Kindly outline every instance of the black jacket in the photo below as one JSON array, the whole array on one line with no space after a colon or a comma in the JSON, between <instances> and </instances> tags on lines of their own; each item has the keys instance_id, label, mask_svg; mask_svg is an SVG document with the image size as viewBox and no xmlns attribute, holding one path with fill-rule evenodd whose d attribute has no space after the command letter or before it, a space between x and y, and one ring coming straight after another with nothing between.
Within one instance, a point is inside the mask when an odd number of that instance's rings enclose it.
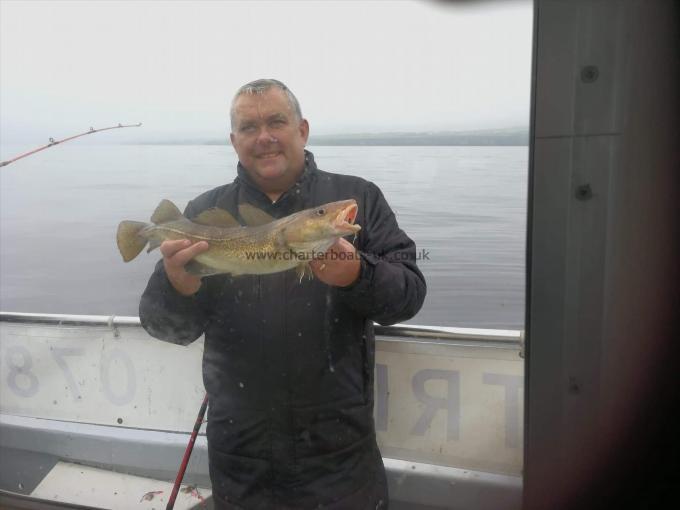
<instances>
[{"instance_id":1,"label":"black jacket","mask_svg":"<svg viewBox=\"0 0 680 510\"><path fill-rule=\"evenodd\" d=\"M356 222L362 227L354 243L362 257L359 281L346 288L329 287L316 279L299 281L294 271L261 276L214 276L205 278L199 292L190 298L179 295L170 284L159 261L139 304L142 326L155 338L186 345L205 333L203 379L210 400L207 431L213 494L245 508L311 508L341 500L384 477L384 471L376 444L373 417L374 323L391 324L409 319L421 308L426 292L425 281L415 262L415 244L397 225L396 219L378 187L362 178L328 173L317 169L312 154L307 152L306 168L296 184L274 203L254 185L240 164L236 181L203 194L189 203L184 214L190 218L211 207L222 207L238 218L238 203L251 203L276 218L337 200L353 198L359 203Z\"/></svg>"}]
</instances>

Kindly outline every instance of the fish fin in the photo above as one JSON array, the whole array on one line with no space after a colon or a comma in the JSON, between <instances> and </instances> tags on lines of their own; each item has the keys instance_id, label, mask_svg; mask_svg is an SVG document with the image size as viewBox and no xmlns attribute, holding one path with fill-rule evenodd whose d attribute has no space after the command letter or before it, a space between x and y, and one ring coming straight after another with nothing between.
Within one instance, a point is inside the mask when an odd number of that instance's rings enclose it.
<instances>
[{"instance_id":1,"label":"fish fin","mask_svg":"<svg viewBox=\"0 0 680 510\"><path fill-rule=\"evenodd\" d=\"M265 212L247 203L243 203L238 206L240 215L243 219L246 225L251 227L264 225L275 221L275 218L274 218Z\"/></svg>"},{"instance_id":2,"label":"fish fin","mask_svg":"<svg viewBox=\"0 0 680 510\"><path fill-rule=\"evenodd\" d=\"M190 260L184 267L185 271L195 276L208 276L218 274L221 272L196 260Z\"/></svg>"},{"instance_id":3,"label":"fish fin","mask_svg":"<svg viewBox=\"0 0 680 510\"><path fill-rule=\"evenodd\" d=\"M306 275L311 281L314 276L310 266L308 262L304 262L296 266L296 274L299 280L300 284Z\"/></svg>"},{"instance_id":4,"label":"fish fin","mask_svg":"<svg viewBox=\"0 0 680 510\"><path fill-rule=\"evenodd\" d=\"M149 241L149 245L147 250L147 254L157 248L159 248L162 242L161 240L155 239L150 239Z\"/></svg>"},{"instance_id":5,"label":"fish fin","mask_svg":"<svg viewBox=\"0 0 680 510\"><path fill-rule=\"evenodd\" d=\"M143 249L147 243L147 239L139 235L140 231L148 225L146 223L134 221L123 221L118 225L117 236L117 244L124 261L128 262L134 259Z\"/></svg>"},{"instance_id":6,"label":"fish fin","mask_svg":"<svg viewBox=\"0 0 680 510\"><path fill-rule=\"evenodd\" d=\"M285 227L275 235L274 240L275 248L280 251L284 251L289 250L286 240L285 231Z\"/></svg>"},{"instance_id":7,"label":"fish fin","mask_svg":"<svg viewBox=\"0 0 680 510\"><path fill-rule=\"evenodd\" d=\"M238 221L227 211L220 208L215 207L213 208L207 209L191 220L192 222L208 226L229 227L239 227L240 225Z\"/></svg>"},{"instance_id":8,"label":"fish fin","mask_svg":"<svg viewBox=\"0 0 680 510\"><path fill-rule=\"evenodd\" d=\"M151 222L155 224L161 224L177 220L182 218L182 214L175 204L164 198L159 204L151 217Z\"/></svg>"},{"instance_id":9,"label":"fish fin","mask_svg":"<svg viewBox=\"0 0 680 510\"><path fill-rule=\"evenodd\" d=\"M287 242L285 246L292 252L296 253L297 254L305 254L309 248L307 243L303 242Z\"/></svg>"}]
</instances>

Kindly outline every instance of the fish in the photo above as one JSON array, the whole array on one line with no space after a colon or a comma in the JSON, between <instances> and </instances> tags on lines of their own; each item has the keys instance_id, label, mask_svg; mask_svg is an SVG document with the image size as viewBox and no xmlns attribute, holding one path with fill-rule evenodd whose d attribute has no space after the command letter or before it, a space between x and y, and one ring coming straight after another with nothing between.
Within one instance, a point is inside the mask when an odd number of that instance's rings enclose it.
<instances>
[{"instance_id":1,"label":"fish","mask_svg":"<svg viewBox=\"0 0 680 510\"><path fill-rule=\"evenodd\" d=\"M125 263L136 258L148 244L147 253L157 248L166 240L188 240L192 242L206 241L210 248L185 264L185 270L191 274L201 277L219 274L242 275L264 275L295 269L301 281L304 276L312 277L309 261L323 253L339 238L351 235L356 236L362 226L355 224L358 208L356 200L350 199L329 203L295 213L280 219L275 219L260 209L246 203L238 205L239 215L246 225L241 225L228 211L218 208L208 209L190 220L184 216L173 202L164 198L152 214L150 223L126 220L120 222L117 231L117 246Z\"/></svg>"}]
</instances>

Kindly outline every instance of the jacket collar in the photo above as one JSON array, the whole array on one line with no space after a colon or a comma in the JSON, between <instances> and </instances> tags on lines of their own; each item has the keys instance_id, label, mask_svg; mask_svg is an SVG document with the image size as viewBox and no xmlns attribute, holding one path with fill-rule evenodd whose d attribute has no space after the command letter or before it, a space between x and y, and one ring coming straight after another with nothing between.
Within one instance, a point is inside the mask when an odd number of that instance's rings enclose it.
<instances>
[{"instance_id":1,"label":"jacket collar","mask_svg":"<svg viewBox=\"0 0 680 510\"><path fill-rule=\"evenodd\" d=\"M253 200L261 205L271 206L272 203L268 196L258 187L250 177L247 171L239 161L237 167L237 174L236 181L242 185L247 193ZM313 154L309 151L305 149L305 166L303 171L294 184L280 196L276 203L279 204L285 201L291 194L292 190L302 188L306 188L306 184L312 179L316 172L317 168Z\"/></svg>"}]
</instances>

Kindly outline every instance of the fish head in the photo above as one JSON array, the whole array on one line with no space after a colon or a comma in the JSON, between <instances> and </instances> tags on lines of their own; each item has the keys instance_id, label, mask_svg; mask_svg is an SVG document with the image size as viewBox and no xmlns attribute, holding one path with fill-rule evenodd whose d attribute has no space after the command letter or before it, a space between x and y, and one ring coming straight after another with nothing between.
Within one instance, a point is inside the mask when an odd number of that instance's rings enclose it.
<instances>
[{"instance_id":1,"label":"fish head","mask_svg":"<svg viewBox=\"0 0 680 510\"><path fill-rule=\"evenodd\" d=\"M321 246L328 246L334 239L355 234L361 229L360 225L354 223L357 216L358 207L354 198L330 203L302 211L291 216L290 221L286 226L284 232L284 238L288 246L296 250L317 249Z\"/></svg>"}]
</instances>

